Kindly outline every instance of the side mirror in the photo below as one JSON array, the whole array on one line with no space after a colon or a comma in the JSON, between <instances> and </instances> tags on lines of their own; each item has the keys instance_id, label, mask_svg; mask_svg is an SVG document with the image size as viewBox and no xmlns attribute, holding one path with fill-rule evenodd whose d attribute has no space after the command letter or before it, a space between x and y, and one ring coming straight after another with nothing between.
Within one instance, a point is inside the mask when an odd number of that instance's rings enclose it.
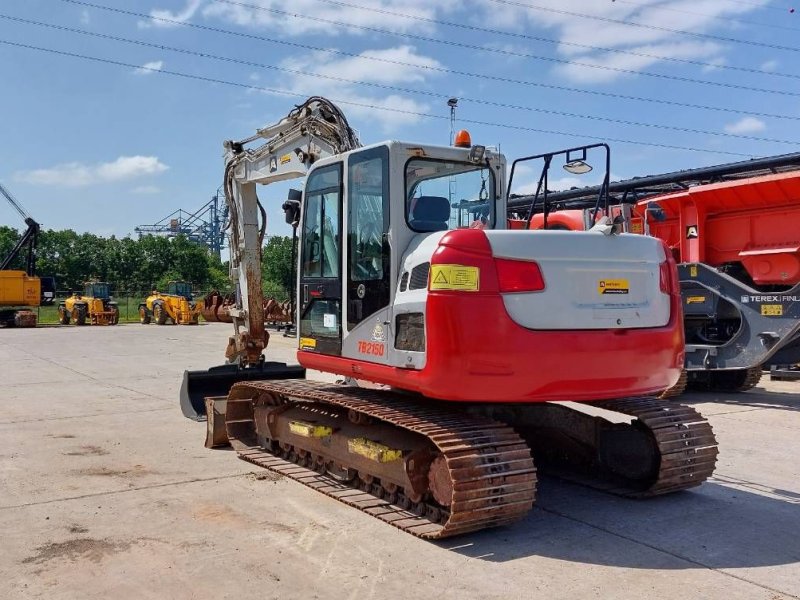
<instances>
[{"instance_id":1,"label":"side mirror","mask_svg":"<svg viewBox=\"0 0 800 600\"><path fill-rule=\"evenodd\" d=\"M295 227L299 224L300 214L300 209L302 194L301 190L290 189L287 198L286 202L283 203L282 208L284 210L286 223Z\"/></svg>"}]
</instances>

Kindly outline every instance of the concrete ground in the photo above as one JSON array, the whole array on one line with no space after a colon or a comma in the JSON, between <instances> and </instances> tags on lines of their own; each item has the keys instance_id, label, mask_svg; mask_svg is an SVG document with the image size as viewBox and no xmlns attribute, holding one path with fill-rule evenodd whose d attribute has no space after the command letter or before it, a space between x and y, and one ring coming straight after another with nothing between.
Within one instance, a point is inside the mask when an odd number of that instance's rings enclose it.
<instances>
[{"instance_id":1,"label":"concrete ground","mask_svg":"<svg viewBox=\"0 0 800 600\"><path fill-rule=\"evenodd\" d=\"M127 326L0 330L0 598L94 599L351 598L682 598L759 599L800 598L800 383L764 382L755 390L739 395L688 395L684 399L710 418L720 441L721 454L715 478L696 490L648 501L622 499L544 477L535 509L518 525L433 543L419 540L294 482L270 474L240 460L230 451L203 448L204 425L183 418L177 404L182 371L219 364L230 325L209 324L196 327ZM291 360L292 342L273 334L272 357Z\"/></svg>"}]
</instances>

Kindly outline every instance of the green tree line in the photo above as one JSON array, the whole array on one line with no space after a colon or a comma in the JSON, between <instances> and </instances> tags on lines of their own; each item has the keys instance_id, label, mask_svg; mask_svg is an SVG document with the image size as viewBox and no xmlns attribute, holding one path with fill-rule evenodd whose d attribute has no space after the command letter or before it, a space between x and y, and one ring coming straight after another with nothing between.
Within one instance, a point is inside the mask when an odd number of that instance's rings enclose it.
<instances>
[{"instance_id":1,"label":"green tree line","mask_svg":"<svg viewBox=\"0 0 800 600\"><path fill-rule=\"evenodd\" d=\"M183 280L192 282L197 290L214 288L225 291L233 288L228 276L228 267L204 248L183 236L171 238L156 236L144 236L139 239L104 237L88 233L79 234L71 230L44 230L39 233L36 267L38 276L55 276L57 290L81 290L85 281L95 279L109 282L115 290L150 290L153 286L163 288L168 280ZM291 238L273 235L263 250L263 276L265 290L289 290L292 286L291 271ZM6 257L20 237L20 232L10 227L0 225L0 257ZM23 260L20 256L11 268L23 269Z\"/></svg>"}]
</instances>

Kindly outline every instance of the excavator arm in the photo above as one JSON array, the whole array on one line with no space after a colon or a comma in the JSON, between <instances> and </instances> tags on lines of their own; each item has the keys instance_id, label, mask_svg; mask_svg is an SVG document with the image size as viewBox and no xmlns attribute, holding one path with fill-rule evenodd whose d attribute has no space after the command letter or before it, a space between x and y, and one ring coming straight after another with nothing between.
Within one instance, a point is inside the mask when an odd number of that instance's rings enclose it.
<instances>
[{"instance_id":1,"label":"excavator arm","mask_svg":"<svg viewBox=\"0 0 800 600\"><path fill-rule=\"evenodd\" d=\"M361 146L357 136L338 107L323 97L312 97L296 107L285 117L275 124L259 129L255 135L240 141L228 141L224 143L225 154L224 186L229 207L230 263L231 278L236 282L236 307L230 311L236 332L229 340L226 356L229 361L243 367L256 366L264 360L262 354L269 340L264 324L263 293L261 283L261 250L266 229L266 213L257 195L255 186L304 177L317 160L352 150ZM253 148L247 146L262 139L266 141Z\"/></svg>"}]
</instances>

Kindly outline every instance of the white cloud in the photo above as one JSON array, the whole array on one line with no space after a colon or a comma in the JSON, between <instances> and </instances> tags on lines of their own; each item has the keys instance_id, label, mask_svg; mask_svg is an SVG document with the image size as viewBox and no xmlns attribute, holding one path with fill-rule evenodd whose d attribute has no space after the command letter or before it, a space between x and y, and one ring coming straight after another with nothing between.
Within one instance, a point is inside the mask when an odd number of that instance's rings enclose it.
<instances>
[{"instance_id":1,"label":"white cloud","mask_svg":"<svg viewBox=\"0 0 800 600\"><path fill-rule=\"evenodd\" d=\"M142 186L138 186L132 189L131 193L135 194L144 195L150 195L162 193L159 187L152 185L144 185Z\"/></svg>"},{"instance_id":2,"label":"white cloud","mask_svg":"<svg viewBox=\"0 0 800 600\"><path fill-rule=\"evenodd\" d=\"M154 9L149 12L150 16L155 18L153 19L138 22L138 26L141 28L153 27L168 28L176 27L180 23L186 22L194 16L197 11L203 4L204 0L187 0L185 7L181 11L174 12L164 9ZM168 21L162 21L157 19L167 19ZM178 23L175 23L168 22L174 21Z\"/></svg>"},{"instance_id":3,"label":"white cloud","mask_svg":"<svg viewBox=\"0 0 800 600\"><path fill-rule=\"evenodd\" d=\"M301 57L293 57L283 62L281 66L292 70L314 73L314 75L288 74L275 86L303 95L323 95L342 105L349 117L377 123L384 133L391 133L422 119L417 113L430 111L430 105L401 95L390 93L382 93L379 88L372 92L366 87L326 78L331 77L387 85L400 85L411 82L420 83L426 81L429 76L437 73L434 69L442 67L435 59L419 54L413 46L398 46L400 47L364 51L357 57L336 58L325 52L312 53ZM370 58L407 63L400 65L377 61Z\"/></svg>"},{"instance_id":4,"label":"white cloud","mask_svg":"<svg viewBox=\"0 0 800 600\"><path fill-rule=\"evenodd\" d=\"M765 123L761 120L754 117L745 117L735 122L724 125L724 131L733 134L749 134L763 131L766 127Z\"/></svg>"},{"instance_id":5,"label":"white cloud","mask_svg":"<svg viewBox=\"0 0 800 600\"><path fill-rule=\"evenodd\" d=\"M138 75L146 75L151 74L162 69L164 65L164 61L160 60L148 62L134 70L134 73Z\"/></svg>"},{"instance_id":6,"label":"white cloud","mask_svg":"<svg viewBox=\"0 0 800 600\"><path fill-rule=\"evenodd\" d=\"M333 58L327 53L315 53L301 58L285 60L281 66L295 70L311 71L327 77L337 77L350 80L374 83L389 84L425 81L426 74L432 69L441 69L442 65L436 59L418 54L413 46L404 45L399 47L364 51L356 57Z\"/></svg>"},{"instance_id":7,"label":"white cloud","mask_svg":"<svg viewBox=\"0 0 800 600\"><path fill-rule=\"evenodd\" d=\"M606 52L584 47L591 46L649 55L709 62L714 67L723 66L723 47L719 44L690 38L664 29L681 30L699 33L711 32L718 26L719 18L749 13L768 3L769 0L755 0L746 3L722 2L718 0L674 0L668 3L658 0L645 0L634 2L587 2L583 0L537 0L536 5L550 10L542 10L516 3L501 5L484 3L485 10L477 18L491 26L525 32L533 27L549 29L559 41L558 51L566 59L591 65L587 68L571 64L556 69L569 80L585 82L606 82L618 79L626 74L596 67L610 67L638 72L662 61L658 58L615 52ZM653 28L632 26L621 23L585 18L566 13L578 13L606 19L639 23Z\"/></svg>"},{"instance_id":8,"label":"white cloud","mask_svg":"<svg viewBox=\"0 0 800 600\"><path fill-rule=\"evenodd\" d=\"M728 61L725 58L719 57L706 61L709 63L701 69L705 73L716 71L721 67L726 65Z\"/></svg>"},{"instance_id":9,"label":"white cloud","mask_svg":"<svg viewBox=\"0 0 800 600\"><path fill-rule=\"evenodd\" d=\"M773 59L774 60L768 60L761 64L760 69L764 71L771 72L776 70L778 66L778 61Z\"/></svg>"},{"instance_id":10,"label":"white cloud","mask_svg":"<svg viewBox=\"0 0 800 600\"><path fill-rule=\"evenodd\" d=\"M641 71L659 62L659 59L646 56L615 53L597 53L571 58L575 61L584 64L569 64L558 67L557 71L573 81L580 82L599 83L613 81L626 75L617 70L622 69L634 73ZM719 50L716 44L689 42L654 45L631 48L629 50L642 54L675 58L685 58L692 59L716 54Z\"/></svg>"},{"instance_id":11,"label":"white cloud","mask_svg":"<svg viewBox=\"0 0 800 600\"><path fill-rule=\"evenodd\" d=\"M372 0L368 3L359 3L370 7L366 10L321 3L317 0L294 0L290 3L280 0L248 0L248 6L220 3L211 3L203 9L203 15L208 18L219 18L237 25L255 28L279 30L283 35L295 36L316 33L329 35L345 32L352 34L362 34L362 30L332 24L324 21L335 21L363 27L377 27L399 32L412 31L416 33L434 31L435 25L417 18L433 19L460 6L458 0L405 0L401 4L390 0ZM405 18L396 14L408 15L416 18ZM284 12L290 12L292 16L287 16ZM303 14L314 18L303 18Z\"/></svg>"},{"instance_id":12,"label":"white cloud","mask_svg":"<svg viewBox=\"0 0 800 600\"><path fill-rule=\"evenodd\" d=\"M114 161L89 165L77 162L63 163L53 167L19 172L14 175L15 180L37 185L56 185L70 187L82 187L97 184L114 182L139 178L144 176L160 174L170 168L154 156L121 156Z\"/></svg>"}]
</instances>

